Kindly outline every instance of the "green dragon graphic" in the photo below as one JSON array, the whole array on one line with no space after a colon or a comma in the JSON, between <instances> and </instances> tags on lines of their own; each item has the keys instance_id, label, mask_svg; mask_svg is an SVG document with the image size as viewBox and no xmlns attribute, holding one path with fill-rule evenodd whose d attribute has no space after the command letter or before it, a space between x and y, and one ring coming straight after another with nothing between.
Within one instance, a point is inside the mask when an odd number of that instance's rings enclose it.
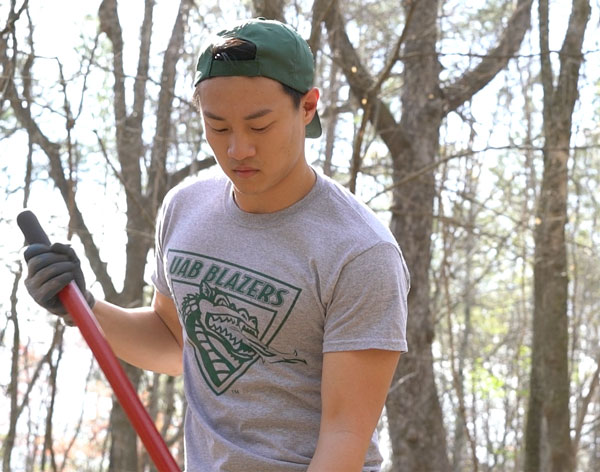
<instances>
[{"instance_id":1,"label":"green dragon graphic","mask_svg":"<svg viewBox=\"0 0 600 472\"><path fill-rule=\"evenodd\" d=\"M226 390L246 369L252 363L259 359L263 362L278 363L306 363L306 361L297 357L297 353L289 354L280 352L270 347L260 339L257 318L250 315L246 309L236 307L225 294L216 288L212 288L203 281L197 293L186 294L181 306L186 331L189 339L195 348L195 353L203 374L213 390L219 394Z\"/></svg>"}]
</instances>

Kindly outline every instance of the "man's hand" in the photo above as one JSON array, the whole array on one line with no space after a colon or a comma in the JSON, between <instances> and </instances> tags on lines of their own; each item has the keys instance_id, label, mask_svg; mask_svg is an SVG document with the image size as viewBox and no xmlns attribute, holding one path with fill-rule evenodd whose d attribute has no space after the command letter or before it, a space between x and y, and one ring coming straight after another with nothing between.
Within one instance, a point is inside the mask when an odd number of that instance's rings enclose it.
<instances>
[{"instance_id":1,"label":"man's hand","mask_svg":"<svg viewBox=\"0 0 600 472\"><path fill-rule=\"evenodd\" d=\"M42 244L32 244L25 250L24 255L28 268L28 275L25 281L25 285L32 298L41 306L51 312L62 317L67 325L74 324L57 295L64 287L74 280L85 297L91 309L95 302L93 295L86 290L85 281L78 257L69 245L56 243L49 246Z\"/></svg>"}]
</instances>

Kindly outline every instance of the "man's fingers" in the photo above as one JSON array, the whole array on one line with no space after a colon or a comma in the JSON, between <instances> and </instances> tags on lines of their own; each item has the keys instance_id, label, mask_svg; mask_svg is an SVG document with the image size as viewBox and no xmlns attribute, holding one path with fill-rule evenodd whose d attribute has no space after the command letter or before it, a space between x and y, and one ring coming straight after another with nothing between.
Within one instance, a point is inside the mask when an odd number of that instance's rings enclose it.
<instances>
[{"instance_id":1,"label":"man's fingers","mask_svg":"<svg viewBox=\"0 0 600 472\"><path fill-rule=\"evenodd\" d=\"M43 244L35 243L28 246L23 253L25 261L27 262L31 259L41 254L50 252L50 246L45 245Z\"/></svg>"},{"instance_id":2,"label":"man's fingers","mask_svg":"<svg viewBox=\"0 0 600 472\"><path fill-rule=\"evenodd\" d=\"M43 303L48 303L67 285L73 280L73 273L64 273L59 275L48 281L45 285L45 290L43 294Z\"/></svg>"},{"instance_id":3,"label":"man's fingers","mask_svg":"<svg viewBox=\"0 0 600 472\"><path fill-rule=\"evenodd\" d=\"M66 272L57 275L54 277L48 280L42 285L36 285L32 280L26 280L25 283L27 287L35 297L36 301L41 304L44 305L48 303L67 285L73 280L73 272Z\"/></svg>"},{"instance_id":4,"label":"man's fingers","mask_svg":"<svg viewBox=\"0 0 600 472\"><path fill-rule=\"evenodd\" d=\"M36 273L31 277L26 278L24 282L28 290L34 299L40 304L44 306L48 303L55 305L58 300L53 300L59 292L71 282L74 278L73 268L71 263L61 263L42 270Z\"/></svg>"},{"instance_id":5,"label":"man's fingers","mask_svg":"<svg viewBox=\"0 0 600 472\"><path fill-rule=\"evenodd\" d=\"M57 277L61 276L64 274L69 274L69 281L74 279L74 264L69 261L59 261L31 273L33 274L27 278L31 281L31 285L42 288L43 287Z\"/></svg>"},{"instance_id":6,"label":"man's fingers","mask_svg":"<svg viewBox=\"0 0 600 472\"><path fill-rule=\"evenodd\" d=\"M55 264L67 263L73 266L73 262L71 261L69 257L63 254L59 254L52 252L44 252L30 258L27 264L28 268L28 272L30 275L34 275L38 272L47 268L51 268Z\"/></svg>"},{"instance_id":7,"label":"man's fingers","mask_svg":"<svg viewBox=\"0 0 600 472\"><path fill-rule=\"evenodd\" d=\"M50 250L56 253L63 254L67 256L73 261L77 261L79 260L74 250L71 245L59 243L55 243L50 246Z\"/></svg>"},{"instance_id":8,"label":"man's fingers","mask_svg":"<svg viewBox=\"0 0 600 472\"><path fill-rule=\"evenodd\" d=\"M34 258L43 254L52 254L64 256L74 261L78 261L79 260L75 252L71 246L67 244L55 243L49 246L43 244L35 243L30 245L25 249L24 253L24 257L27 263L33 258Z\"/></svg>"}]
</instances>

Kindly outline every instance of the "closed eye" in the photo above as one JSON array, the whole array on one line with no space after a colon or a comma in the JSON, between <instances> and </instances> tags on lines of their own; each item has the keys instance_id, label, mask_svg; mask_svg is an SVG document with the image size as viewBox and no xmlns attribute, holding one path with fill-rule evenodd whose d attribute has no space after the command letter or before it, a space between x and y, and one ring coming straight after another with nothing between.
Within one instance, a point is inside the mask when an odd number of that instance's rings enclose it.
<instances>
[{"instance_id":1,"label":"closed eye","mask_svg":"<svg viewBox=\"0 0 600 472\"><path fill-rule=\"evenodd\" d=\"M227 128L215 128L211 126L209 126L210 130L216 133L223 133L227 131Z\"/></svg>"},{"instance_id":2,"label":"closed eye","mask_svg":"<svg viewBox=\"0 0 600 472\"><path fill-rule=\"evenodd\" d=\"M257 132L262 132L266 131L270 128L273 123L270 123L263 127L252 127L251 130Z\"/></svg>"}]
</instances>

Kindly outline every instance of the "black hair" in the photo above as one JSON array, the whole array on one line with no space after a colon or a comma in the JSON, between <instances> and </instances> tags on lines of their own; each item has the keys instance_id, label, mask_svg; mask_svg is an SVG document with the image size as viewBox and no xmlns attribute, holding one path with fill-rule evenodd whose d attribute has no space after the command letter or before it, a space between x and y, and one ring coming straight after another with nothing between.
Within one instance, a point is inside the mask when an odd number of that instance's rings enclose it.
<instances>
[{"instance_id":1,"label":"black hair","mask_svg":"<svg viewBox=\"0 0 600 472\"><path fill-rule=\"evenodd\" d=\"M256 56L256 44L239 38L228 38L222 42L213 46L212 50L213 60L220 61L236 61L253 60ZM302 98L306 92L301 92L280 82L284 92L291 97L294 107L298 110ZM195 88L192 98L192 103L199 112L201 110L200 106L199 83Z\"/></svg>"},{"instance_id":2,"label":"black hair","mask_svg":"<svg viewBox=\"0 0 600 472\"><path fill-rule=\"evenodd\" d=\"M212 52L213 60L222 61L235 61L254 60L256 57L256 45L249 41L238 38L228 38L217 44L213 45Z\"/></svg>"}]
</instances>

